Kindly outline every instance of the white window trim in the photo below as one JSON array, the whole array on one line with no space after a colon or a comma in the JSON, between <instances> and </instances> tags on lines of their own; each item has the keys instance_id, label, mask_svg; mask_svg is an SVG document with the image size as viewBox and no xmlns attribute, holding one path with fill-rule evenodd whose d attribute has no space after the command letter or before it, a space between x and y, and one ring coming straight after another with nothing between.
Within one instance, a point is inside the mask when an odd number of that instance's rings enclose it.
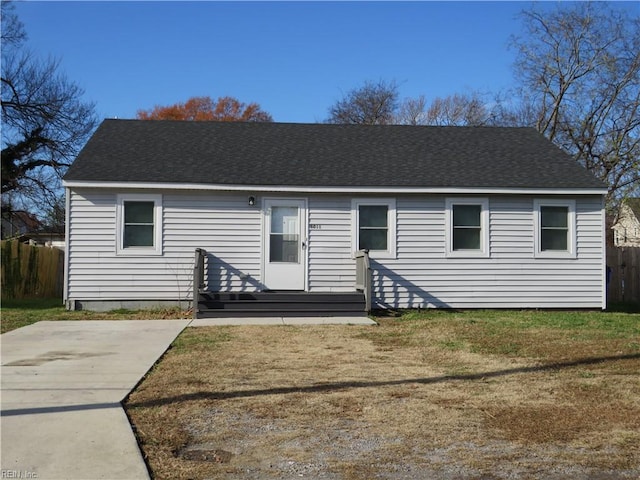
<instances>
[{"instance_id":1,"label":"white window trim","mask_svg":"<svg viewBox=\"0 0 640 480\"><path fill-rule=\"evenodd\" d=\"M162 195L146 194L118 194L116 206L116 254L126 256L145 256L162 255ZM124 247L124 201L154 201L154 247Z\"/></svg>"},{"instance_id":2,"label":"white window trim","mask_svg":"<svg viewBox=\"0 0 640 480\"><path fill-rule=\"evenodd\" d=\"M488 198L453 197L446 199L445 204L446 245L446 256L453 258L465 258L490 257L489 213L489 202ZM481 218L480 249L454 250L453 245L453 205L481 205Z\"/></svg>"},{"instance_id":3,"label":"white window trim","mask_svg":"<svg viewBox=\"0 0 640 480\"><path fill-rule=\"evenodd\" d=\"M552 199L534 199L533 211L534 217L534 256L537 258L576 258L577 254L576 235L576 204L575 200ZM568 207L568 251L542 251L541 246L541 217L540 212L542 206Z\"/></svg>"},{"instance_id":4,"label":"white window trim","mask_svg":"<svg viewBox=\"0 0 640 480\"><path fill-rule=\"evenodd\" d=\"M387 225L388 229L387 250L370 250L369 254L371 258L392 259L396 258L396 198L359 198L357 199L352 199L351 210L351 225L352 251L354 254L358 251L359 239L359 207L362 205L383 205L388 207L387 216Z\"/></svg>"}]
</instances>

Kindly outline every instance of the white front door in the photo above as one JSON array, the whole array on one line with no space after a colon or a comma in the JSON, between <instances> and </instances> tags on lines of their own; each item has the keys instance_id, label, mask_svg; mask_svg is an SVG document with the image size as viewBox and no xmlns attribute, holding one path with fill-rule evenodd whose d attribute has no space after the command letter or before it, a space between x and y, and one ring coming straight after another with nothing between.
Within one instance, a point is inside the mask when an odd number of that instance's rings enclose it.
<instances>
[{"instance_id":1,"label":"white front door","mask_svg":"<svg viewBox=\"0 0 640 480\"><path fill-rule=\"evenodd\" d=\"M264 266L263 285L270 290L305 290L306 256L306 199L264 199L264 235L263 242Z\"/></svg>"}]
</instances>

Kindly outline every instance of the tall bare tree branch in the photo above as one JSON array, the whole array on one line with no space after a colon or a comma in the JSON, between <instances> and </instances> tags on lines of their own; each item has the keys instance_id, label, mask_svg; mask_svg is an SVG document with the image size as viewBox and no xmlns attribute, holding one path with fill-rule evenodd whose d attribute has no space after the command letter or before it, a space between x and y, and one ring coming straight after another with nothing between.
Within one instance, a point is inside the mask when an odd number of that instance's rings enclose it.
<instances>
[{"instance_id":1,"label":"tall bare tree branch","mask_svg":"<svg viewBox=\"0 0 640 480\"><path fill-rule=\"evenodd\" d=\"M640 17L624 15L605 3L581 3L564 4L554 11L542 13L534 9L523 12L524 23L527 28L527 36L512 40L518 54L515 66L516 76L520 84L520 102L515 108L527 107L535 116L535 125L539 131L567 151L575 155L576 159L609 186L608 204L613 205L626 195L640 195ZM500 122L504 123L508 108L500 113Z\"/></svg>"},{"instance_id":2,"label":"tall bare tree branch","mask_svg":"<svg viewBox=\"0 0 640 480\"><path fill-rule=\"evenodd\" d=\"M390 124L395 123L395 117L398 106L398 88L395 82L387 82L382 79L377 82L367 81L362 87L351 90L333 105L329 109L329 116L326 123L347 124Z\"/></svg>"},{"instance_id":3,"label":"tall bare tree branch","mask_svg":"<svg viewBox=\"0 0 640 480\"><path fill-rule=\"evenodd\" d=\"M59 61L51 58L44 59L28 51L24 45L26 37L23 27L14 13L12 3L2 1L2 38L3 42L1 75L2 145L1 160L2 172L2 215L15 208L41 214L42 207L61 194L60 178L94 129L97 123L93 104L82 101L83 90L60 73Z\"/></svg>"}]
</instances>

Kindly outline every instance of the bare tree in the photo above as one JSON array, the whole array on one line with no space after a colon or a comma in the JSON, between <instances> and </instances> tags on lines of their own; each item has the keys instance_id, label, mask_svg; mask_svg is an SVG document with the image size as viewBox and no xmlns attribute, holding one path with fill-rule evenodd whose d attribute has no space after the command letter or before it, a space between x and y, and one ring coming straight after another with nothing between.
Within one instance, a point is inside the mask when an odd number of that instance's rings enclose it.
<instances>
[{"instance_id":1,"label":"bare tree","mask_svg":"<svg viewBox=\"0 0 640 480\"><path fill-rule=\"evenodd\" d=\"M400 105L397 113L395 116L395 123L405 125L422 125L426 124L426 100L424 95L420 95L419 97L413 98L407 98L402 101Z\"/></svg>"},{"instance_id":2,"label":"bare tree","mask_svg":"<svg viewBox=\"0 0 640 480\"><path fill-rule=\"evenodd\" d=\"M368 81L361 87L351 90L341 99L329 108L329 117L326 123L345 124L391 124L395 122L395 116L398 105L398 88L395 82L386 82L381 80L376 83Z\"/></svg>"},{"instance_id":3,"label":"bare tree","mask_svg":"<svg viewBox=\"0 0 640 480\"><path fill-rule=\"evenodd\" d=\"M0 34L1 42L5 48L10 45L20 45L26 38L26 33L24 29L24 26L17 16L14 11L15 7L10 1L3 0L1 8L2 20L2 28Z\"/></svg>"},{"instance_id":4,"label":"bare tree","mask_svg":"<svg viewBox=\"0 0 640 480\"><path fill-rule=\"evenodd\" d=\"M540 114L539 110L528 95L524 95L519 91L514 93L511 89L506 91L496 93L489 109L489 117L486 123L493 126L507 126L530 127L535 128Z\"/></svg>"},{"instance_id":5,"label":"bare tree","mask_svg":"<svg viewBox=\"0 0 640 480\"><path fill-rule=\"evenodd\" d=\"M466 94L455 94L442 98L438 97L434 99L427 110L424 118L426 124L440 126L481 126L488 122L489 114L484 102L478 93Z\"/></svg>"},{"instance_id":6,"label":"bare tree","mask_svg":"<svg viewBox=\"0 0 640 480\"><path fill-rule=\"evenodd\" d=\"M66 78L59 70L59 62L51 58L43 60L26 50L23 45L26 36L21 23L13 12L13 5L2 1L2 22L3 42L1 84L2 132L2 215L14 208L26 209L35 212L56 204L61 194L60 178L93 130L97 122L93 104L81 101L83 90Z\"/></svg>"},{"instance_id":7,"label":"bare tree","mask_svg":"<svg viewBox=\"0 0 640 480\"><path fill-rule=\"evenodd\" d=\"M522 13L528 36L514 39L513 43L518 52L516 74L521 86L520 110L535 115L535 127L556 144L573 154L580 163L609 185L609 201L613 202L627 194L640 194L640 17L631 17L613 9L606 3L579 3L565 5L553 12L542 13L532 9Z\"/></svg>"}]
</instances>

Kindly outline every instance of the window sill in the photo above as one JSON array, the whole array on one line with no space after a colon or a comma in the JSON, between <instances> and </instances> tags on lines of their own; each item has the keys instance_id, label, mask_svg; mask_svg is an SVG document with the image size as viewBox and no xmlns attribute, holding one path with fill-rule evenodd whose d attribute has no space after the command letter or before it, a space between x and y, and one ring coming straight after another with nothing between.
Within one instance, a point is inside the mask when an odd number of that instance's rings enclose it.
<instances>
[{"instance_id":1,"label":"window sill","mask_svg":"<svg viewBox=\"0 0 640 480\"><path fill-rule=\"evenodd\" d=\"M152 256L161 256L163 251L153 248L127 248L125 249L119 249L115 252L117 256L130 256L128 257L135 256L143 257Z\"/></svg>"},{"instance_id":2,"label":"window sill","mask_svg":"<svg viewBox=\"0 0 640 480\"><path fill-rule=\"evenodd\" d=\"M458 250L454 251L446 251L446 258L488 258L490 257L489 253L484 251L466 250Z\"/></svg>"},{"instance_id":3,"label":"window sill","mask_svg":"<svg viewBox=\"0 0 640 480\"><path fill-rule=\"evenodd\" d=\"M534 256L535 258L548 259L576 259L577 255L573 252L561 251L545 251L543 252L536 252Z\"/></svg>"}]
</instances>

